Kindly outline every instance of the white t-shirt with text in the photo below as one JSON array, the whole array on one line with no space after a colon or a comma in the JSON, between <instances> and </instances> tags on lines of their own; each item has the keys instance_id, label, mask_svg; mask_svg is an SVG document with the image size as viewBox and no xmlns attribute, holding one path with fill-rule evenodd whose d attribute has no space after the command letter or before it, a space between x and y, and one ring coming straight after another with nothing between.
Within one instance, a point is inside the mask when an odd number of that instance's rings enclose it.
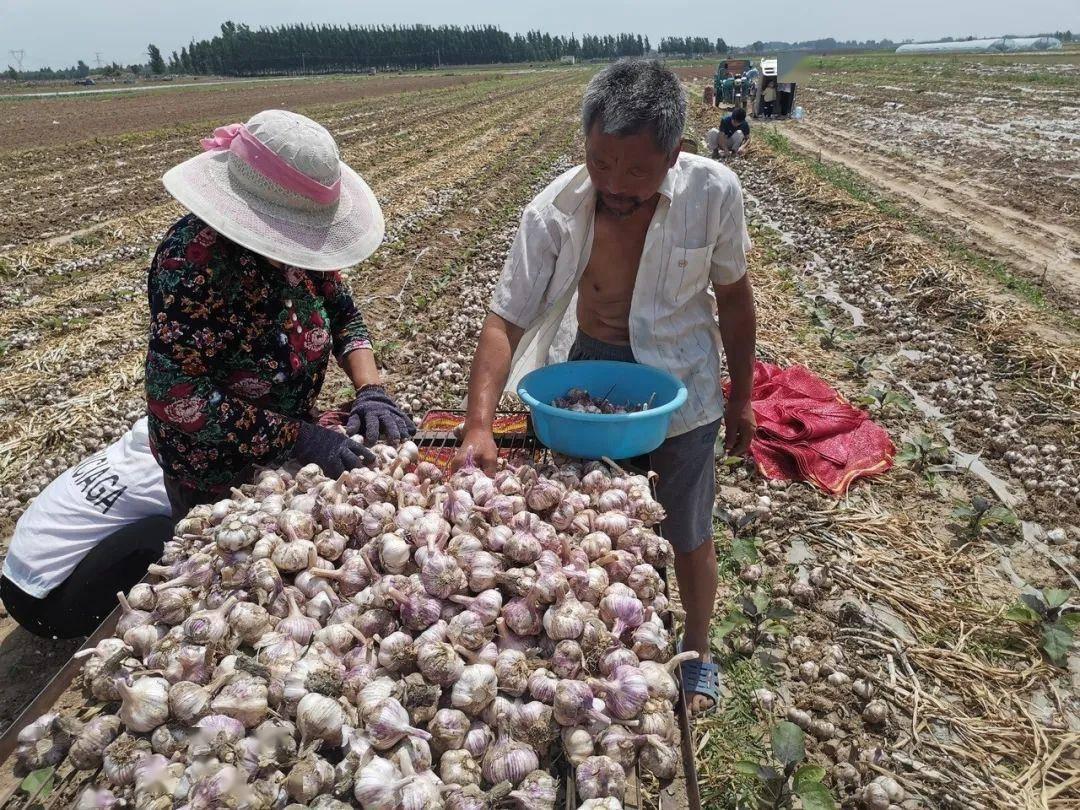
<instances>
[{"instance_id":1,"label":"white t-shirt with text","mask_svg":"<svg viewBox=\"0 0 1080 810\"><path fill-rule=\"evenodd\" d=\"M172 514L164 483L163 472L150 451L146 418L142 418L119 440L64 472L43 490L17 522L3 567L3 575L27 594L41 599L63 582L96 545L123 526L146 517Z\"/></svg>"}]
</instances>

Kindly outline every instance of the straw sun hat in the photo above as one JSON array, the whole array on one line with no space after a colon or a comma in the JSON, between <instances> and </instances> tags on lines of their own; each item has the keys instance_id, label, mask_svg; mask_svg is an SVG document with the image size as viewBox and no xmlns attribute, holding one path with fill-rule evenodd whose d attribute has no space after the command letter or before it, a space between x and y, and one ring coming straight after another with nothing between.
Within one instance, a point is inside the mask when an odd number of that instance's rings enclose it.
<instances>
[{"instance_id":1,"label":"straw sun hat","mask_svg":"<svg viewBox=\"0 0 1080 810\"><path fill-rule=\"evenodd\" d=\"M336 142L325 128L305 116L283 110L267 110L254 115L247 123L218 128L211 137L202 141L205 152L167 171L162 180L168 192L193 213L225 237L261 255L298 268L323 271L337 270L359 263L372 254L383 239L385 227L382 211L371 189L360 176L340 160Z\"/></svg>"}]
</instances>

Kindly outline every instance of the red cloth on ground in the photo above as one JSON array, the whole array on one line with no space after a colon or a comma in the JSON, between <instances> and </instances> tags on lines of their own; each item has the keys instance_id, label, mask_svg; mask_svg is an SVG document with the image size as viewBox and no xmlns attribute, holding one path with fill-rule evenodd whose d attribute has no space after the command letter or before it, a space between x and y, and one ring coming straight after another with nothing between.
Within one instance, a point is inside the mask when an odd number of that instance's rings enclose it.
<instances>
[{"instance_id":1,"label":"red cloth on ground","mask_svg":"<svg viewBox=\"0 0 1080 810\"><path fill-rule=\"evenodd\" d=\"M866 413L852 406L824 381L799 364L785 369L757 361L752 397L757 429L750 452L760 471L768 478L810 481L834 495L843 495L856 478L879 474L891 468L895 447L884 429L870 420Z\"/></svg>"}]
</instances>

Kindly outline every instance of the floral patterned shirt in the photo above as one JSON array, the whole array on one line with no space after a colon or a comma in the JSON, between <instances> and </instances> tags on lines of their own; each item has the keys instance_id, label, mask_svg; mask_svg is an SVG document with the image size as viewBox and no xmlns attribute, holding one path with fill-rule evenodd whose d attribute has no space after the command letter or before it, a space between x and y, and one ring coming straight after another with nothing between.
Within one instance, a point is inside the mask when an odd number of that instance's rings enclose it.
<instances>
[{"instance_id":1,"label":"floral patterned shirt","mask_svg":"<svg viewBox=\"0 0 1080 810\"><path fill-rule=\"evenodd\" d=\"M214 494L223 493L249 476L251 465L280 463L287 457L296 441L300 419L310 419L332 352L340 362L350 351L371 346L368 331L340 273L274 267L263 257L225 238L192 214L175 223L160 244L150 266L148 284L151 325L145 373L151 447L163 470L183 487Z\"/></svg>"}]
</instances>

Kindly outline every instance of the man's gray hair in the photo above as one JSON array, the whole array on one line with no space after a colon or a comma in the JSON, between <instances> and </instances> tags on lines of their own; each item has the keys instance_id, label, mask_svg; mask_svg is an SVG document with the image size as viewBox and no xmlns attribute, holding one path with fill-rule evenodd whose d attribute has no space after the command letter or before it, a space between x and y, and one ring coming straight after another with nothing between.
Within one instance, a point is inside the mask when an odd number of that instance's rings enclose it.
<instances>
[{"instance_id":1,"label":"man's gray hair","mask_svg":"<svg viewBox=\"0 0 1080 810\"><path fill-rule=\"evenodd\" d=\"M619 60L594 76L586 88L582 105L582 125L586 137L597 122L604 134L626 136L648 131L652 134L657 147L666 154L673 152L681 143L686 116L686 100L682 85L676 74L656 59L630 59Z\"/></svg>"}]
</instances>

